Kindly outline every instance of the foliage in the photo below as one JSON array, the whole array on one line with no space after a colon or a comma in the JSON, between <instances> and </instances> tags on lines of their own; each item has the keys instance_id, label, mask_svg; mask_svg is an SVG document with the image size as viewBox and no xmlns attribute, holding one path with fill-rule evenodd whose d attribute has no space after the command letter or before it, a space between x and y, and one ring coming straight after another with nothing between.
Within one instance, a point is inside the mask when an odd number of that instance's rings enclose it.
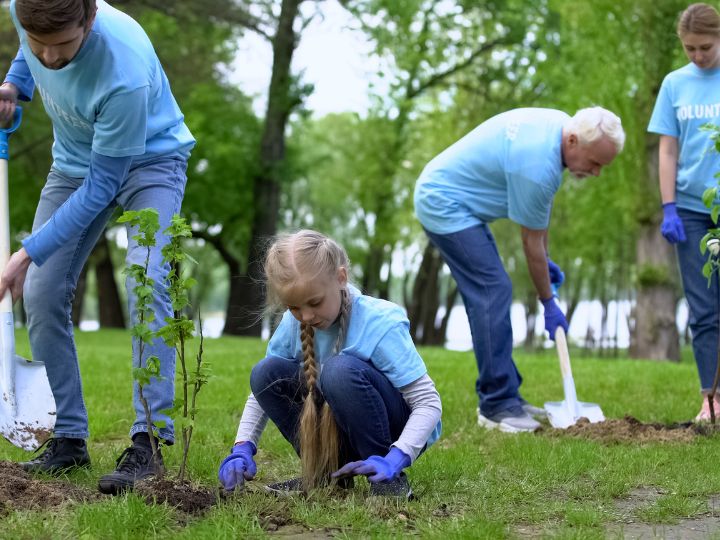
<instances>
[{"instance_id":1,"label":"foliage","mask_svg":"<svg viewBox=\"0 0 720 540\"><path fill-rule=\"evenodd\" d=\"M182 435L183 458L180 465L179 480L184 481L190 445L193 433L197 411L197 395L209 378L209 366L203 362L203 337L200 329L200 341L194 368L190 372L186 359L186 342L194 337L194 323L184 314L189 304L189 292L197 283L194 278L182 276L182 266L186 263L197 263L183 247L184 242L192 236L192 231L185 219L176 214L172 217L170 225L162 232L169 240L162 248L162 261L171 267L166 278L167 290L174 316L164 318L164 325L153 331L149 325L156 317L150 306L155 298L154 283L147 274L151 248L156 247L156 233L160 229L157 210L149 208L137 211L125 211L119 219L118 223L126 223L140 231L135 237L139 246L147 248L147 256L144 265L131 265L126 271L136 284L133 291L137 299L136 307L139 321L133 326L132 335L140 340L139 357L140 366L133 370L134 379L138 382L139 396L145 410L147 424L155 434L157 428L162 427L160 422L153 422L148 403L143 394L144 387L148 385L152 377L160 379L159 359L154 355L145 360L146 365L142 368L144 344L150 344L156 338L162 339L166 345L175 349L181 364L182 386L182 397L175 399L172 409L160 411L174 417L180 416L178 422ZM155 441L151 436L154 457L156 453ZM161 462L156 458L157 466L162 470Z\"/></svg>"},{"instance_id":2,"label":"foliage","mask_svg":"<svg viewBox=\"0 0 720 540\"><path fill-rule=\"evenodd\" d=\"M707 260L703 267L703 274L708 280L708 286L710 286L714 275L718 272L720 265L718 258L720 251L717 246L720 241L720 227L718 227L718 219L720 215L720 204L718 195L720 192L720 171L715 174L717 181L717 185L709 187L703 192L702 199L703 203L711 212L711 218L716 227L709 229L706 235L704 235L700 242L699 248L702 254L708 256ZM712 144L710 151L716 152L720 152L720 126L716 126L711 124L706 124L701 127L702 130L709 132L709 137Z\"/></svg>"},{"instance_id":3,"label":"foliage","mask_svg":"<svg viewBox=\"0 0 720 540\"><path fill-rule=\"evenodd\" d=\"M254 208L252 180L259 170L257 154L260 143L260 122L253 112L250 99L235 89L223 84L205 82L196 84L187 99L186 120L198 142L189 162L189 171L183 210L195 228L223 239L225 247L242 258L248 246Z\"/></svg>"},{"instance_id":4,"label":"foliage","mask_svg":"<svg viewBox=\"0 0 720 540\"><path fill-rule=\"evenodd\" d=\"M162 249L163 261L169 264L171 269L167 277L168 291L174 315L165 319L165 325L155 333L169 346L175 348L181 365L182 387L182 397L175 400L172 411L165 411L173 417L179 413L183 454L179 474L179 482L184 481L191 440L195 425L195 418L198 411L197 404L197 396L200 390L208 381L210 374L208 363L203 361L203 348L202 319L199 320L200 343L192 372L188 368L186 354L186 342L194 337L195 329L193 321L184 313L189 305L189 291L198 283L193 277L182 277L181 268L187 262L198 264L183 247L184 242L192 236L192 231L185 219L176 214L172 219L169 227L163 232L170 240Z\"/></svg>"},{"instance_id":5,"label":"foliage","mask_svg":"<svg viewBox=\"0 0 720 540\"><path fill-rule=\"evenodd\" d=\"M155 282L148 274L149 263L152 249L156 244L155 234L159 229L159 215L157 210L150 208L135 211L125 211L118 219L118 223L125 223L139 231L133 238L141 248L145 248L146 254L143 265L131 264L126 270L126 274L135 284L132 291L136 299L135 309L137 313L137 322L132 326L131 335L138 340L138 365L133 370L133 377L138 386L138 397L144 409L153 458L157 469L162 474L164 470L156 444L157 430L162 427L161 422L154 422L149 404L143 390L151 383L151 379L161 380L159 358L154 355L144 358L145 345L152 345L156 335L150 326L156 316L152 308Z\"/></svg>"}]
</instances>

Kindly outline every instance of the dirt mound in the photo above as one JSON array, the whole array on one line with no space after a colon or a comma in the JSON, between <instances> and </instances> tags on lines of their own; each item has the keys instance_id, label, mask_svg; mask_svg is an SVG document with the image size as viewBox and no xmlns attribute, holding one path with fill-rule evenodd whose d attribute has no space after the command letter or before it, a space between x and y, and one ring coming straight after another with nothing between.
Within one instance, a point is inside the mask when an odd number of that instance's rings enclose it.
<instances>
[{"instance_id":1,"label":"dirt mound","mask_svg":"<svg viewBox=\"0 0 720 540\"><path fill-rule=\"evenodd\" d=\"M200 514L218 502L218 492L198 486L194 486L188 482L179 483L175 480L153 478L135 484L135 492L144 498L148 504L159 503L166 503L188 514Z\"/></svg>"},{"instance_id":2,"label":"dirt mound","mask_svg":"<svg viewBox=\"0 0 720 540\"><path fill-rule=\"evenodd\" d=\"M5 515L12 511L21 510L40 510L57 507L67 503L99 500L99 495L96 491L74 485L60 480L36 479L23 470L18 463L0 461L0 515Z\"/></svg>"},{"instance_id":3,"label":"dirt mound","mask_svg":"<svg viewBox=\"0 0 720 540\"><path fill-rule=\"evenodd\" d=\"M603 422L591 423L583 417L574 425L564 430L556 429L544 429L545 433L554 436L569 436L594 440L607 444L622 443L631 443L672 442L687 443L699 436L707 436L720 432L720 424L713 425L706 423L695 424L691 422L671 424L651 423L643 423L631 416L627 415L621 419L608 419Z\"/></svg>"}]
</instances>

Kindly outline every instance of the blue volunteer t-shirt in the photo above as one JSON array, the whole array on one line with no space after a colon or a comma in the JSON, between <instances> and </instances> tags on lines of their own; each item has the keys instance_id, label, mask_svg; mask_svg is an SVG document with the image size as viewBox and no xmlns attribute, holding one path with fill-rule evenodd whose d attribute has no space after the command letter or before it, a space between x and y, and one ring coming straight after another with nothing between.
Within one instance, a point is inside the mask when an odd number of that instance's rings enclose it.
<instances>
[{"instance_id":1,"label":"blue volunteer t-shirt","mask_svg":"<svg viewBox=\"0 0 720 540\"><path fill-rule=\"evenodd\" d=\"M484 122L429 162L420 175L415 188L415 212L422 225L431 232L438 234L448 234L506 217L530 229L542 230L548 227L553 197L561 185L563 166L561 147L563 125L570 119L567 114L558 110L535 108L522 108L499 114Z\"/></svg>"},{"instance_id":2,"label":"blue volunteer t-shirt","mask_svg":"<svg viewBox=\"0 0 720 540\"><path fill-rule=\"evenodd\" d=\"M30 99L36 86L53 124L55 140L53 146L54 168L69 176L81 178L87 175L92 151L110 157L133 156L133 166L160 156L176 154L187 159L195 141L184 122L182 114L170 90L169 83L148 37L138 23L128 16L101 0L97 1L98 11L92 29L80 50L68 65L58 70L47 69L33 54L28 44L26 34L16 17L14 0L10 4L11 15L20 39L20 56L13 64L6 80L17 85L21 92L21 98Z\"/></svg>"},{"instance_id":3,"label":"blue volunteer t-shirt","mask_svg":"<svg viewBox=\"0 0 720 540\"><path fill-rule=\"evenodd\" d=\"M706 188L716 186L714 175L720 171L720 154L714 151L708 132L699 129L703 124L710 123L720 126L720 68L712 69L702 69L690 62L689 64L668 74L663 81L648 128L648 132L671 136L678 139L678 156L676 186L676 202L678 207L702 213L711 212L702 202L702 195Z\"/></svg>"},{"instance_id":4,"label":"blue volunteer t-shirt","mask_svg":"<svg viewBox=\"0 0 720 540\"><path fill-rule=\"evenodd\" d=\"M5 79L18 87L20 99L30 100L37 86L54 129L53 168L66 176L84 179L80 186L51 217L48 221L23 240L23 245L35 264L42 265L60 246L90 225L100 212L112 203L131 169L162 157L186 161L195 142L183 120L183 116L170 90L169 83L150 42L144 31L133 19L99 0L97 14L90 32L77 54L68 65L57 71L44 67L29 47L26 34L16 17L15 0L11 0L10 11L20 39L20 48Z\"/></svg>"},{"instance_id":5,"label":"blue volunteer t-shirt","mask_svg":"<svg viewBox=\"0 0 720 540\"><path fill-rule=\"evenodd\" d=\"M402 308L390 302L361 294L355 287L349 287L352 303L350 318L344 343L341 347L339 354L347 354L371 363L384 374L394 387L398 389L415 381L427 373L426 366L416 350L409 333L409 322ZM300 332L300 323L288 310L284 314L280 323L269 341L266 356L283 358L300 363L302 359ZM314 346L316 359L321 369L323 362L332 356L339 329L337 323L325 330L315 330ZM441 430L440 421L426 443L428 447L439 438Z\"/></svg>"}]
</instances>

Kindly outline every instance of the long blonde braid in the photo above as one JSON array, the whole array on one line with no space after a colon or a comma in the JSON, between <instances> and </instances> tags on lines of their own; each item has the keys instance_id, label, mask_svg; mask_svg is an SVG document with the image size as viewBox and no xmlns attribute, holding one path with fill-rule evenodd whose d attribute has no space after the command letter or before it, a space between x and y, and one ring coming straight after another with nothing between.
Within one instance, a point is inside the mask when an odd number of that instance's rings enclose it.
<instances>
[{"instance_id":1,"label":"long blonde braid","mask_svg":"<svg viewBox=\"0 0 720 540\"><path fill-rule=\"evenodd\" d=\"M307 387L307 391L300 419L299 433L300 453L303 486L306 491L330 484L330 474L339 468L339 435L337 426L329 406L323 399L317 387L318 371L314 348L314 330L312 326L302 323L301 328L301 338L303 358L303 369Z\"/></svg>"}]
</instances>

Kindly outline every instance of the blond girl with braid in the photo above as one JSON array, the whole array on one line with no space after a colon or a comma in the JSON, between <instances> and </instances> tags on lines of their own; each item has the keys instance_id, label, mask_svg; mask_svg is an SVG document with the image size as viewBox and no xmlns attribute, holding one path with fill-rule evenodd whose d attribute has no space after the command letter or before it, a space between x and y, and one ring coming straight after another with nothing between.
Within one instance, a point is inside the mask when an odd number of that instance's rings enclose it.
<instances>
[{"instance_id":1,"label":"blond girl with braid","mask_svg":"<svg viewBox=\"0 0 720 540\"><path fill-rule=\"evenodd\" d=\"M269 303L286 309L279 325L270 340L265 358L253 368L250 383L252 391L245 405L233 449L220 466L219 478L226 490L233 490L256 475L256 466L253 457L268 418L273 421L301 458L301 477L267 486L269 490L280 493L309 490L339 482L346 488L353 484L347 480L363 474L370 480L370 494L408 498L413 494L403 469L410 466L440 435L441 400L409 335L409 323L403 310L395 304L363 295L348 282L349 262L345 250L331 239L315 231L303 230L292 234L280 235L269 249L265 263Z\"/></svg>"}]
</instances>

